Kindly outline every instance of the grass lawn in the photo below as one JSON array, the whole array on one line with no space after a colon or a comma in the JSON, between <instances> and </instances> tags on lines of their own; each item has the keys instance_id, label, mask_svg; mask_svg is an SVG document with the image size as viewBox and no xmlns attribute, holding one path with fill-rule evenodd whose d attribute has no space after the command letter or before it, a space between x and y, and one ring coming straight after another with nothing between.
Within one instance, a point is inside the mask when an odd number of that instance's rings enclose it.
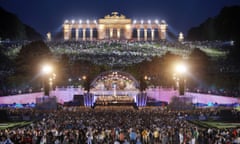
<instances>
[{"instance_id":1,"label":"grass lawn","mask_svg":"<svg viewBox=\"0 0 240 144\"><path fill-rule=\"evenodd\" d=\"M0 123L0 130L6 129L9 128L20 127L28 125L32 123L33 122L28 122L24 121L22 122L18 122L4 123Z\"/></svg>"},{"instance_id":2,"label":"grass lawn","mask_svg":"<svg viewBox=\"0 0 240 144\"><path fill-rule=\"evenodd\" d=\"M226 52L215 49L209 48L202 48L201 50L203 51L208 55L212 57L225 57L226 56Z\"/></svg>"},{"instance_id":3,"label":"grass lawn","mask_svg":"<svg viewBox=\"0 0 240 144\"><path fill-rule=\"evenodd\" d=\"M206 128L210 127L211 128L225 129L226 128L233 128L240 127L240 123L233 123L223 122L209 121L192 121L193 123Z\"/></svg>"}]
</instances>

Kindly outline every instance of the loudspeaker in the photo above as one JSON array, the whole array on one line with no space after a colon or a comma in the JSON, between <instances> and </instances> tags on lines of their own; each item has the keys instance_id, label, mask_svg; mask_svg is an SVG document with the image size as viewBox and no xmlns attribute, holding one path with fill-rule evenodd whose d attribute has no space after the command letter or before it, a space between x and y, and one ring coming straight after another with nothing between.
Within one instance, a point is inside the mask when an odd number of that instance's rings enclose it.
<instances>
[{"instance_id":1,"label":"loudspeaker","mask_svg":"<svg viewBox=\"0 0 240 144\"><path fill-rule=\"evenodd\" d=\"M79 105L80 106L84 106L84 96L82 95L74 95L73 102L75 104Z\"/></svg>"}]
</instances>

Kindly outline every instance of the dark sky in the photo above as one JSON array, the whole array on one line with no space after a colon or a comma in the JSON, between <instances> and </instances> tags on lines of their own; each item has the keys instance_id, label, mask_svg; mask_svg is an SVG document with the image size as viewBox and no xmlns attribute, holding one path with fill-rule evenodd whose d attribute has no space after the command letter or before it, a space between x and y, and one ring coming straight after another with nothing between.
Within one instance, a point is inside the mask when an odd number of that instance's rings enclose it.
<instances>
[{"instance_id":1,"label":"dark sky","mask_svg":"<svg viewBox=\"0 0 240 144\"><path fill-rule=\"evenodd\" d=\"M113 11L117 11L129 18L134 19L140 20L142 19L146 20L150 19L154 20L157 19L161 20L164 19L168 23L169 27L173 32L177 33L182 32L186 33L188 29L194 26L197 26L204 21L209 17L216 16L224 6L240 5L240 0L0 0L0 6L9 11L16 14L23 22L31 26L44 35L48 32L54 33L61 28L61 24L63 23L65 19L77 19L75 20L82 19L84 20L89 19L91 20L101 18Z\"/></svg>"}]
</instances>

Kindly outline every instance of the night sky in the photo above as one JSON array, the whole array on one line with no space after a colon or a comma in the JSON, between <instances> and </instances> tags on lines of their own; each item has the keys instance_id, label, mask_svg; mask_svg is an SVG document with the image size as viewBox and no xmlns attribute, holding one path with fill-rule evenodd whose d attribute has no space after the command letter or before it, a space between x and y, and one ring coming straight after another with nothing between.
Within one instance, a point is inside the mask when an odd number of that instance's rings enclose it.
<instances>
[{"instance_id":1,"label":"night sky","mask_svg":"<svg viewBox=\"0 0 240 144\"><path fill-rule=\"evenodd\" d=\"M184 32L185 35L189 29L194 26L197 26L204 21L209 17L213 17L217 15L224 6L240 5L240 0L0 0L0 6L9 11L15 14L25 23L33 27L39 32L44 35L48 32L55 32L61 30L61 25L65 19L74 19L78 20L80 19L84 20L88 19L92 20L104 17L105 15L109 14L113 11L117 11L122 14L131 19L144 20L152 19L153 20L157 19L161 20L164 19L168 24L171 31L175 33Z\"/></svg>"}]
</instances>

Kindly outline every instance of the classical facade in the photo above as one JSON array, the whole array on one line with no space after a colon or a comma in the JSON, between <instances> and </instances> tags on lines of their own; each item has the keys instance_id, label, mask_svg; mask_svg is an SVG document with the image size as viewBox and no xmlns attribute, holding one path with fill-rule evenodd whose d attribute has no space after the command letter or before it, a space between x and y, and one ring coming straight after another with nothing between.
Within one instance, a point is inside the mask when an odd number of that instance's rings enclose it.
<instances>
[{"instance_id":1,"label":"classical facade","mask_svg":"<svg viewBox=\"0 0 240 144\"><path fill-rule=\"evenodd\" d=\"M132 20L117 12L112 12L111 15L107 15L103 18L101 18L97 20L89 21L91 20L81 21L83 20L76 21L74 20L70 21L66 20L63 25L63 30L64 40L77 40L75 41L82 40L92 40L96 39L100 40L109 39L122 39L129 40L134 39L139 41L143 40L145 41L150 40L154 41L155 40L165 40L166 38L167 23L163 20L160 21L156 20L153 21L151 20L146 21L142 20L138 21L136 20Z\"/></svg>"}]
</instances>

